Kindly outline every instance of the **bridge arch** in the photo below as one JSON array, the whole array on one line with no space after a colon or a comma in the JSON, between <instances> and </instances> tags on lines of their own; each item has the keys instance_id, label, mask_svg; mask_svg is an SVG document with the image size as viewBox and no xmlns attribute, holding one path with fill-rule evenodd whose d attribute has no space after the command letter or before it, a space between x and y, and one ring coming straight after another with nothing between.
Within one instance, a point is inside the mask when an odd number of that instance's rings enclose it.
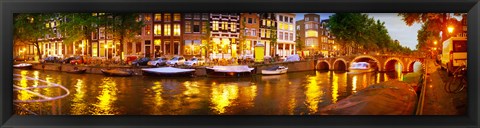
<instances>
[{"instance_id":1,"label":"bridge arch","mask_svg":"<svg viewBox=\"0 0 480 128\"><path fill-rule=\"evenodd\" d=\"M402 60L397 57L391 57L386 60L385 61L383 65L383 71L395 71L395 62L396 62L400 63L401 67L401 70L402 72L405 67L403 66L405 66Z\"/></svg>"},{"instance_id":2,"label":"bridge arch","mask_svg":"<svg viewBox=\"0 0 480 128\"><path fill-rule=\"evenodd\" d=\"M423 62L421 60L417 59L413 60L412 60L408 63L407 67L408 65L407 70L409 72L413 72L414 64L416 62L418 62L422 64L423 66Z\"/></svg>"},{"instance_id":3,"label":"bridge arch","mask_svg":"<svg viewBox=\"0 0 480 128\"><path fill-rule=\"evenodd\" d=\"M346 71L348 68L348 63L345 59L341 58L337 58L339 59L334 60L332 68L333 70L342 71Z\"/></svg>"},{"instance_id":4,"label":"bridge arch","mask_svg":"<svg viewBox=\"0 0 480 128\"><path fill-rule=\"evenodd\" d=\"M318 62L316 66L316 69L319 70L328 70L332 69L331 66L331 64L326 60L322 60L318 61Z\"/></svg>"},{"instance_id":5,"label":"bridge arch","mask_svg":"<svg viewBox=\"0 0 480 128\"><path fill-rule=\"evenodd\" d=\"M358 56L351 60L353 61L350 62L356 62L361 61L361 60L366 58L369 59L374 60L377 66L377 70L383 69L383 65L381 63L377 58L370 55L362 55Z\"/></svg>"}]
</instances>

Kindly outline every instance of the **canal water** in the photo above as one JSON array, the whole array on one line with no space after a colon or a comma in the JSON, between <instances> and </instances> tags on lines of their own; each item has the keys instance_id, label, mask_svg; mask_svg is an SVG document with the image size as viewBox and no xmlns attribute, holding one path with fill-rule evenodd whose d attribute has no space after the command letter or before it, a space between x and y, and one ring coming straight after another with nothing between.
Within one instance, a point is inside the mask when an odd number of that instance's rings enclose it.
<instances>
[{"instance_id":1,"label":"canal water","mask_svg":"<svg viewBox=\"0 0 480 128\"><path fill-rule=\"evenodd\" d=\"M398 72L384 73L369 73L353 75L345 72L323 71L315 71L295 72L274 76L266 76L258 75L246 78L209 78L205 77L185 78L163 78L151 76L109 77L98 74L70 74L65 72L33 70L19 70L15 69L13 74L19 74L13 84L22 88L47 86L47 88L29 89L33 92L50 97L62 96L67 91L34 79L40 79L62 85L71 93L67 96L61 99L44 102L14 103L15 113L19 115L28 115L32 114L41 115L225 115L306 115L317 114L321 108L338 101L372 84L395 79L402 79L403 73ZM45 99L24 90L14 91L14 100L23 101Z\"/></svg>"}]
</instances>

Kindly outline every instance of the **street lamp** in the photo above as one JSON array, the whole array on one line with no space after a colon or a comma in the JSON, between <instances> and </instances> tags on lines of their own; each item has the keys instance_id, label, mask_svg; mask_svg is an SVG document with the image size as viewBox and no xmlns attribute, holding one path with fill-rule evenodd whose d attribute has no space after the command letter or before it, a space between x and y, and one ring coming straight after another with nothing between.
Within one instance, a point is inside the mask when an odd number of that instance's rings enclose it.
<instances>
[{"instance_id":1,"label":"street lamp","mask_svg":"<svg viewBox=\"0 0 480 128\"><path fill-rule=\"evenodd\" d=\"M434 45L437 45L437 41L434 41Z\"/></svg>"},{"instance_id":2,"label":"street lamp","mask_svg":"<svg viewBox=\"0 0 480 128\"><path fill-rule=\"evenodd\" d=\"M454 29L454 27L453 26L449 26L447 29L449 33L452 33Z\"/></svg>"}]
</instances>

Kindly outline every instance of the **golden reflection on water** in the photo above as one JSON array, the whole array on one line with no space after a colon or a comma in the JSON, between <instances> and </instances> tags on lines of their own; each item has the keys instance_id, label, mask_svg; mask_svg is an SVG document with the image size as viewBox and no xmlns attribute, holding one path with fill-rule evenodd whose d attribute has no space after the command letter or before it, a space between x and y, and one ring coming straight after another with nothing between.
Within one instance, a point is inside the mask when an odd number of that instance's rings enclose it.
<instances>
[{"instance_id":1,"label":"golden reflection on water","mask_svg":"<svg viewBox=\"0 0 480 128\"><path fill-rule=\"evenodd\" d=\"M24 90L19 90L18 92L17 99L20 100L31 100L34 96L34 95ZM28 71L21 71L21 77L19 85L20 87L24 88L28 87L27 72Z\"/></svg>"},{"instance_id":2,"label":"golden reflection on water","mask_svg":"<svg viewBox=\"0 0 480 128\"><path fill-rule=\"evenodd\" d=\"M338 99L339 82L338 83L339 76L337 74L332 72L333 73L332 86L332 103L336 103L336 102Z\"/></svg>"},{"instance_id":3,"label":"golden reflection on water","mask_svg":"<svg viewBox=\"0 0 480 128\"><path fill-rule=\"evenodd\" d=\"M85 95L85 87L84 80L80 79L77 79L77 83L74 85L75 89L75 93L72 102L73 102L71 106L71 114L74 115L86 115L88 111L87 112L88 104L87 106L85 99L84 101Z\"/></svg>"},{"instance_id":4,"label":"golden reflection on water","mask_svg":"<svg viewBox=\"0 0 480 128\"><path fill-rule=\"evenodd\" d=\"M213 104L212 110L213 109L215 113L220 114L222 114L226 112L226 107L232 105L233 100L237 99L238 97L238 86L235 84L221 84L217 85L212 85L211 101Z\"/></svg>"},{"instance_id":5,"label":"golden reflection on water","mask_svg":"<svg viewBox=\"0 0 480 128\"><path fill-rule=\"evenodd\" d=\"M320 87L317 82L318 77L316 76L312 76L314 77L309 77L307 81L310 82L306 85L306 89L305 93L306 97L306 104L309 109L310 113L316 113L318 110L318 105L321 101L320 100L323 95L323 91L320 88Z\"/></svg>"},{"instance_id":6,"label":"golden reflection on water","mask_svg":"<svg viewBox=\"0 0 480 128\"><path fill-rule=\"evenodd\" d=\"M200 93L199 86L198 87L198 82L194 81L196 82L193 82L187 81L183 83L186 89L183 94L187 96L192 96Z\"/></svg>"},{"instance_id":7,"label":"golden reflection on water","mask_svg":"<svg viewBox=\"0 0 480 128\"><path fill-rule=\"evenodd\" d=\"M101 86L98 87L101 89L102 89L99 96L97 96L98 102L94 104L93 103L94 108L92 113L94 115L115 115L120 113L118 112L113 104L117 99L117 89L115 81L109 78L104 78L103 77Z\"/></svg>"},{"instance_id":8,"label":"golden reflection on water","mask_svg":"<svg viewBox=\"0 0 480 128\"><path fill-rule=\"evenodd\" d=\"M357 83L358 79L357 81L357 75L354 75L352 79L352 92L355 93L356 93Z\"/></svg>"},{"instance_id":9,"label":"golden reflection on water","mask_svg":"<svg viewBox=\"0 0 480 128\"><path fill-rule=\"evenodd\" d=\"M241 87L240 90L240 97L242 98L238 99L242 102L240 104L245 107L251 108L249 107L254 107L254 101L257 94L257 86L255 85L251 85L246 87Z\"/></svg>"},{"instance_id":10,"label":"golden reflection on water","mask_svg":"<svg viewBox=\"0 0 480 128\"><path fill-rule=\"evenodd\" d=\"M164 102L164 100L162 96L163 89L162 82L158 81L153 83L155 85L150 88L152 89L154 93L153 100L153 104L154 106L152 110L153 112L153 114L161 114L163 112L161 108L163 106Z\"/></svg>"}]
</instances>

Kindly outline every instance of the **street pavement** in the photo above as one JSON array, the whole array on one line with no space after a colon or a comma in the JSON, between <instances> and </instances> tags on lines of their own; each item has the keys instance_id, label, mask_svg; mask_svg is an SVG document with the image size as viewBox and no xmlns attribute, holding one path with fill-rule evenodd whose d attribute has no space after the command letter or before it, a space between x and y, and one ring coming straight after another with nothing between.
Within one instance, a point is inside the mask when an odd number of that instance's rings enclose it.
<instances>
[{"instance_id":1,"label":"street pavement","mask_svg":"<svg viewBox=\"0 0 480 128\"><path fill-rule=\"evenodd\" d=\"M456 94L446 92L444 88L445 84L444 83L448 80L453 79L448 77L445 71L440 68L440 65L438 65L432 60L427 60L427 73L431 74L427 76L427 85L424 104L423 111L423 115L462 115L466 114L467 104L467 93L466 89Z\"/></svg>"}]
</instances>

